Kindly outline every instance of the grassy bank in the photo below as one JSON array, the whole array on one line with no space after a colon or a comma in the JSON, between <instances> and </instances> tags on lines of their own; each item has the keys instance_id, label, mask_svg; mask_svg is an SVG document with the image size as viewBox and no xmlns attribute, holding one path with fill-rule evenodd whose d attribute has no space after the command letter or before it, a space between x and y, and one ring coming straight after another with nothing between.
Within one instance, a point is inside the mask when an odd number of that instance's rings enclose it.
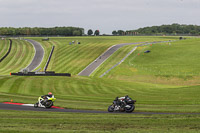
<instances>
[{"instance_id":1,"label":"grassy bank","mask_svg":"<svg viewBox=\"0 0 200 133\"><path fill-rule=\"evenodd\" d=\"M18 72L22 69L28 66L31 62L34 55L34 50L33 46L29 43L25 41L21 40L15 40L13 39L12 49L11 49L10 53L0 64L0 75L8 75L12 72ZM9 41L7 40L8 45L9 45Z\"/></svg>"},{"instance_id":2,"label":"grassy bank","mask_svg":"<svg viewBox=\"0 0 200 133\"><path fill-rule=\"evenodd\" d=\"M57 99L55 105L60 106L67 108L82 109L107 110L108 105L110 105L116 96L123 96L127 94L137 101L136 107L136 111L173 112L199 112L200 110L199 103L200 105L199 92L200 94L199 86L176 86L168 85L154 84L139 82L130 82L115 80L95 78L83 77L70 77L72 78L64 77L23 77L8 76L4 77L0 77L0 90L1 102L10 101L12 98L14 102L35 103L38 96L48 93L50 91L54 93Z\"/></svg>"},{"instance_id":3,"label":"grassy bank","mask_svg":"<svg viewBox=\"0 0 200 133\"><path fill-rule=\"evenodd\" d=\"M8 50L10 45L9 44L9 40L4 39L6 40L1 40L0 38L0 58L1 58L5 55Z\"/></svg>"},{"instance_id":4,"label":"grassy bank","mask_svg":"<svg viewBox=\"0 0 200 133\"><path fill-rule=\"evenodd\" d=\"M178 37L132 37L128 36L122 37L123 36L111 37L105 37L101 36L103 37L54 37L50 38L50 41L42 41L42 38L29 38L35 40L41 43L43 46L45 50L45 56L43 62L38 68L44 68L44 66L49 55L52 45L56 46L55 47L55 50L48 68L49 71L63 72L67 72L71 73L75 75L79 73L81 71L89 64L99 56L106 50L111 46L114 45L124 43L142 42L147 41L162 41L167 40L178 39ZM69 45L70 41L71 42L75 40L75 44ZM77 44L77 42L81 42L81 44Z\"/></svg>"},{"instance_id":5,"label":"grassy bank","mask_svg":"<svg viewBox=\"0 0 200 133\"><path fill-rule=\"evenodd\" d=\"M134 46L127 46L120 49L100 67L93 73L92 77L86 77L76 76L82 69L108 48L115 44L135 42L154 41L161 41L175 39L179 37L63 37L61 38L50 38L50 41L42 42L40 38L31 38L42 43L45 50L45 56L43 62L38 68L43 68L45 64L52 46L55 45L55 50L48 68L49 71L64 72L72 73L73 77L41 77L37 76L31 77L7 76L8 71L14 72L28 65L30 60L34 53L32 45L24 41L14 40L14 49L7 58L4 65L0 63L0 74L5 76L0 76L0 102L5 102L10 101L24 103L35 103L40 95L46 94L51 90L57 99L54 106L60 106L66 108L77 109L100 110L107 110L107 108L117 96L121 96L128 95L137 101L136 104L135 112L143 112L147 111L154 112L166 112L195 113L200 112L200 100L199 96L200 90L199 74L200 70L199 68L200 64L198 60L200 52L198 51L200 39L191 39L170 43L163 43L150 45L138 48L135 52L128 57L124 62L114 69L103 78L98 77L125 56ZM82 132L159 132L182 132L198 132L200 128L200 115L164 115L116 114L95 114L67 113L20 111L14 111L0 110L0 132ZM68 45L72 40L81 42L81 44ZM146 54L143 52L150 49L151 53Z\"/></svg>"},{"instance_id":6,"label":"grassy bank","mask_svg":"<svg viewBox=\"0 0 200 133\"><path fill-rule=\"evenodd\" d=\"M189 40L180 41L169 43L164 43L156 44L140 47L138 47L136 51L131 54L124 62L114 69L108 73L105 77L108 78L121 80L141 82L159 84L170 84L182 86L193 85L200 85L199 79L200 73L200 68L199 70L200 65L198 60L200 52L198 51L199 47L200 39L187 39ZM117 59L113 55L110 59L113 63L111 64L109 60L102 65L108 66L108 64L111 66L115 64ZM107 70L100 68L99 69L94 76L98 76ZM150 53L144 53L146 50L150 50ZM120 55L123 52L118 51Z\"/></svg>"}]
</instances>

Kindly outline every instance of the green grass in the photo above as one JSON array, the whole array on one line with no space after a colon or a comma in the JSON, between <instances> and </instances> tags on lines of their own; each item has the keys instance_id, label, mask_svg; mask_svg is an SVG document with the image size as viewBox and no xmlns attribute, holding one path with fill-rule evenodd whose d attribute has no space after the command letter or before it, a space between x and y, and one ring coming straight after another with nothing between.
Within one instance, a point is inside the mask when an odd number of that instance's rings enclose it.
<instances>
[{"instance_id":1,"label":"green grass","mask_svg":"<svg viewBox=\"0 0 200 133\"><path fill-rule=\"evenodd\" d=\"M9 46L10 42L11 41L4 39L6 40L1 40L0 38L0 59L6 54L8 50L10 45Z\"/></svg>"},{"instance_id":2,"label":"green grass","mask_svg":"<svg viewBox=\"0 0 200 133\"><path fill-rule=\"evenodd\" d=\"M0 110L0 132L11 133L16 133L20 132L21 133L30 132L28 133L36 132L38 133L43 132L47 132L69 133L73 132L84 133L93 132L91 133L102 132L121 133L140 132L144 133L149 132L161 133L166 133L170 132L175 133L198 132L200 129L200 115L157 115L121 114L104 114L70 113L41 112L23 111L14 111Z\"/></svg>"},{"instance_id":3,"label":"green grass","mask_svg":"<svg viewBox=\"0 0 200 133\"><path fill-rule=\"evenodd\" d=\"M34 51L33 46L29 43L25 41L21 40L13 40L12 48L9 54L0 64L0 75L8 75L12 72L18 72L23 68L27 67L30 63L31 62L34 55Z\"/></svg>"},{"instance_id":4,"label":"green grass","mask_svg":"<svg viewBox=\"0 0 200 133\"><path fill-rule=\"evenodd\" d=\"M116 52L100 67L92 75L92 77L86 77L76 76L78 73L109 47L115 44L134 42L155 41L161 41L175 39L179 37L64 37L60 38L50 38L50 42L42 42L40 38L30 38L42 43L45 51L45 56L42 64L38 67L43 69L50 52L52 45L56 46L48 71L65 72L73 73L73 77L36 77L0 76L0 102L4 102L9 101L25 103L35 103L40 95L44 95L50 91L53 92L57 100L54 105L68 108L77 109L100 110L107 110L107 108L112 102L116 96L123 96L127 94L134 99L137 100L135 112L147 111L154 112L161 112L200 113L200 100L199 96L200 92L199 73L199 65L198 58L200 53L198 52L200 39L190 39L171 43L171 46L164 43L141 47L131 54L124 62L114 69L103 78L98 78L101 74L121 60L134 46L127 46L120 49ZM48 112L14 111L0 110L0 132L94 132L172 132L198 132L200 128L199 123L200 115L166 115L104 114L58 113ZM6 75L8 71L12 70L17 72L19 68L29 65L28 61L34 54L32 45L24 41L14 40L14 52L5 60L5 64L0 64L0 75ZM72 40L79 40L82 44L68 45ZM146 50L152 50L147 54L142 54ZM25 50L29 46L29 51ZM24 56L21 55L23 52Z\"/></svg>"},{"instance_id":5,"label":"green grass","mask_svg":"<svg viewBox=\"0 0 200 133\"><path fill-rule=\"evenodd\" d=\"M47 41L42 41L42 38L37 38L33 37L35 38L30 38L28 39L32 39L40 43L44 49L44 56L42 61L40 65L36 68L35 69L35 70L42 69L39 71L44 71L44 68L48 59L50 53L53 45L52 44L51 42Z\"/></svg>"},{"instance_id":6,"label":"green grass","mask_svg":"<svg viewBox=\"0 0 200 133\"><path fill-rule=\"evenodd\" d=\"M199 85L200 65L198 60L200 52L197 50L200 46L199 45L200 39L189 39L187 40L174 42L169 45L165 43L157 44L153 44L153 46L146 46L140 47L127 58L124 63L123 63L108 73L105 77L110 78L121 80L141 82L156 83L161 84L186 85ZM151 52L146 54L143 52L146 50L150 50ZM112 62L116 62L117 58L111 56L111 59L116 59ZM99 76L98 71L96 76ZM105 65L104 63L105 67L109 61Z\"/></svg>"},{"instance_id":7,"label":"green grass","mask_svg":"<svg viewBox=\"0 0 200 133\"><path fill-rule=\"evenodd\" d=\"M38 96L45 94L51 91L55 94L58 99L56 105L68 108L81 109L107 110L107 106L111 104L113 99L117 96L122 96L128 94L132 97L137 100L137 104L136 111L173 112L200 112L199 101L199 81L197 76L187 74L182 77L175 75L164 75L145 70L156 67L160 67L159 69L163 71L167 68L175 71L171 73L182 69L169 67L173 62L176 67L179 66L184 70L192 70L193 66L188 65L197 61L198 52L194 53L197 48L199 39L187 39L189 40L174 42L170 45L162 44L155 44L152 46L148 46L140 47L120 65L114 69L103 78L98 78L100 74L112 65L113 65L126 55L134 46L127 46L122 48L118 51L110 58L94 73L93 77L84 77L74 76L70 78L66 77L26 77L4 76L0 76L0 87L1 97L0 101L10 101L12 98L15 102L34 103ZM83 56L84 54L88 60L92 55L88 52L95 48L92 43L94 42L102 40L102 47L105 48L109 47L111 40L117 39L113 42L123 41L124 38L120 37L105 37L107 41L103 39L104 37L79 37L81 38L50 38L51 42L41 42L43 46L45 46L46 51L50 50L53 44L57 46L57 48L50 64L49 70L59 70L55 72L65 72L63 66L67 66L66 70L73 70L74 74L78 73L80 68L87 64L85 63L79 64L79 62L74 62L74 65L70 67L70 62L80 60L79 55ZM67 44L63 44L72 40L80 40L83 44L70 46ZM89 51L83 50L80 54L77 54L77 51L86 46L91 49ZM151 41L163 39L162 37L154 38L156 37L143 38ZM133 38L139 41L141 37L127 37L127 42L132 41ZM145 49L150 49L151 53L142 55ZM169 66L162 69L164 63ZM180 61L186 63L181 65L180 66ZM98 49L100 49L101 43L99 43ZM55 63L61 60L59 65ZM68 51L70 55L64 53ZM194 64L199 68L198 67L198 63ZM139 57L137 53L141 53ZM187 62L183 61L187 58ZM139 66L143 64L143 68ZM188 58L192 55L193 58ZM182 53L187 50L188 52ZM87 55L83 52L86 51ZM170 38L164 38L166 40ZM197 68L195 72L198 72ZM105 65L110 63L110 65Z\"/></svg>"},{"instance_id":8,"label":"green grass","mask_svg":"<svg viewBox=\"0 0 200 133\"><path fill-rule=\"evenodd\" d=\"M23 77L7 76L0 78L0 95L1 97L0 102L10 101L12 98L14 102L32 103L36 103L38 96L48 93L50 91L54 93L57 100L55 105L60 106L67 108L79 109L100 110L107 110L107 108L112 102L116 96L123 96L127 94L137 101L136 107L136 111L142 111L165 112L200 112L200 99L198 94L200 93L199 86L191 86L185 87L181 86L163 85L146 83L134 82L128 82L116 80L94 78L84 77L70 77L72 78L64 77Z\"/></svg>"},{"instance_id":9,"label":"green grass","mask_svg":"<svg viewBox=\"0 0 200 133\"><path fill-rule=\"evenodd\" d=\"M99 67L89 76L99 77L103 74L108 70L114 66L116 64L122 60L127 54L128 53L137 45L131 45L129 46L125 46L121 48L114 53Z\"/></svg>"},{"instance_id":10,"label":"green grass","mask_svg":"<svg viewBox=\"0 0 200 133\"><path fill-rule=\"evenodd\" d=\"M53 54L52 59L50 62L48 69L50 71L62 72L66 72L70 73L74 75L78 74L81 71L89 64L99 56L107 49L111 46L116 44L127 43L139 42L150 41L161 41L174 39L178 39L178 37L131 37L123 37L120 36L116 37L62 37L50 38L50 42L42 41L41 42L42 38L29 38L35 40L41 43L43 46L45 50L45 57L42 63L38 68L44 68L45 65L50 52L53 44L55 46L55 50ZM73 42L71 41L81 42L81 44L79 44L69 45L69 42Z\"/></svg>"}]
</instances>

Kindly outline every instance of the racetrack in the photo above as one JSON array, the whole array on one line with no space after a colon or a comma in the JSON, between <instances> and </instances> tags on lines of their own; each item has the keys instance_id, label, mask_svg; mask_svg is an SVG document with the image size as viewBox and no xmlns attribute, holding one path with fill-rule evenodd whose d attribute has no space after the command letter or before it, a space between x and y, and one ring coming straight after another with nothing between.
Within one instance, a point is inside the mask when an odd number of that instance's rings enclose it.
<instances>
[{"instance_id":1,"label":"racetrack","mask_svg":"<svg viewBox=\"0 0 200 133\"><path fill-rule=\"evenodd\" d=\"M105 107L105 111L91 110L83 110L67 109L53 108L49 109L41 108L36 108L29 106L27 106L13 105L0 103L0 109L3 110L15 110L32 111L39 111L56 112L65 112L82 113L110 113L106 111L107 109L107 107ZM148 114L149 115L158 114L163 114L178 115L191 114L200 115L200 113L172 113L168 112L170 113L160 112L139 112L137 111L137 107L136 105L136 110L132 113L131 114L145 114L143 115ZM146 44L148 43L144 43L140 45L137 46L147 45ZM129 114L131 113L122 113L124 114ZM114 112L117 113L121 113L123 112ZM113 51L109 51L112 53L112 52L114 53ZM103 55L106 53L102 54ZM136 44L138 44L137 42ZM114 45L113 47L115 47ZM116 49L118 49L117 47ZM100 62L99 64L101 64ZM102 57L101 58L102 60Z\"/></svg>"},{"instance_id":2,"label":"racetrack","mask_svg":"<svg viewBox=\"0 0 200 133\"><path fill-rule=\"evenodd\" d=\"M60 107L56 108L52 108L48 109L44 108L35 108L32 106L24 106L13 104L0 103L0 110L9 110L26 111L38 111L55 112L61 112L78 113L110 113L110 114L114 113L117 114L115 113L126 114L135 114L152 115L156 114L163 115L184 115L188 114L195 115L200 115L200 113L170 113L166 112L168 113L162 112L139 112L135 111L131 113L121 112L112 112L104 111L88 110L80 110L70 109L58 108ZM105 110L107 110L106 108Z\"/></svg>"},{"instance_id":3,"label":"racetrack","mask_svg":"<svg viewBox=\"0 0 200 133\"><path fill-rule=\"evenodd\" d=\"M32 61L26 68L30 71L32 71L38 67L42 61L44 56L44 50L41 44L33 40L28 39L24 39L26 40L32 44L35 50L35 55Z\"/></svg>"},{"instance_id":4,"label":"racetrack","mask_svg":"<svg viewBox=\"0 0 200 133\"><path fill-rule=\"evenodd\" d=\"M101 55L95 60L90 64L83 70L77 75L82 76L90 76L92 73L93 72L104 62L115 52L120 48L127 45L140 44L140 45L135 46L135 48L138 47L150 44L153 44L165 42L172 42L170 41L158 41L156 42L145 42L131 43L127 43L114 45L111 47Z\"/></svg>"},{"instance_id":5,"label":"racetrack","mask_svg":"<svg viewBox=\"0 0 200 133\"><path fill-rule=\"evenodd\" d=\"M93 71L94 71L105 61L116 51L120 48L127 45L139 44L141 43L123 43L125 44L120 44L114 45L111 47L105 52L101 55L95 60L90 64L82 71L77 75L81 76L90 76L90 73L91 75Z\"/></svg>"}]
</instances>

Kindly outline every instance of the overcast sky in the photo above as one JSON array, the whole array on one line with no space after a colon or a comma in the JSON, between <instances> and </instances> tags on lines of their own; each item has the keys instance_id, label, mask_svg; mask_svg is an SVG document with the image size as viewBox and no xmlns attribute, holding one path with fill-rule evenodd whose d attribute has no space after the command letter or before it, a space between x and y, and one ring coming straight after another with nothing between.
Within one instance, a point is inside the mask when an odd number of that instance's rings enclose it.
<instances>
[{"instance_id":1,"label":"overcast sky","mask_svg":"<svg viewBox=\"0 0 200 133\"><path fill-rule=\"evenodd\" d=\"M177 23L182 24L191 24L200 25L200 0L0 0L0 27L41 27L70 26L81 27L85 29L85 33L89 29L95 30L99 29L101 34L108 33L106 34L111 34L113 30L130 30L148 26L167 24Z\"/></svg>"}]
</instances>

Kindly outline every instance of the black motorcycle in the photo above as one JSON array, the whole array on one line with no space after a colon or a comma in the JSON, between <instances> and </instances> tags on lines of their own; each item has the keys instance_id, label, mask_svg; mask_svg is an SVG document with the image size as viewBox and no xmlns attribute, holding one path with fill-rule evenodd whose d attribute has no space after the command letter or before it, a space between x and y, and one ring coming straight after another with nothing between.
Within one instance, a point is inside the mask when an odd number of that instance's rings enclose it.
<instances>
[{"instance_id":1,"label":"black motorcycle","mask_svg":"<svg viewBox=\"0 0 200 133\"><path fill-rule=\"evenodd\" d=\"M113 102L113 104L108 107L108 112L112 112L117 111L124 112L124 111L128 113L129 113L133 112L135 108L134 103L135 105L136 100L132 100L127 94L127 96L118 98L118 96Z\"/></svg>"}]
</instances>

